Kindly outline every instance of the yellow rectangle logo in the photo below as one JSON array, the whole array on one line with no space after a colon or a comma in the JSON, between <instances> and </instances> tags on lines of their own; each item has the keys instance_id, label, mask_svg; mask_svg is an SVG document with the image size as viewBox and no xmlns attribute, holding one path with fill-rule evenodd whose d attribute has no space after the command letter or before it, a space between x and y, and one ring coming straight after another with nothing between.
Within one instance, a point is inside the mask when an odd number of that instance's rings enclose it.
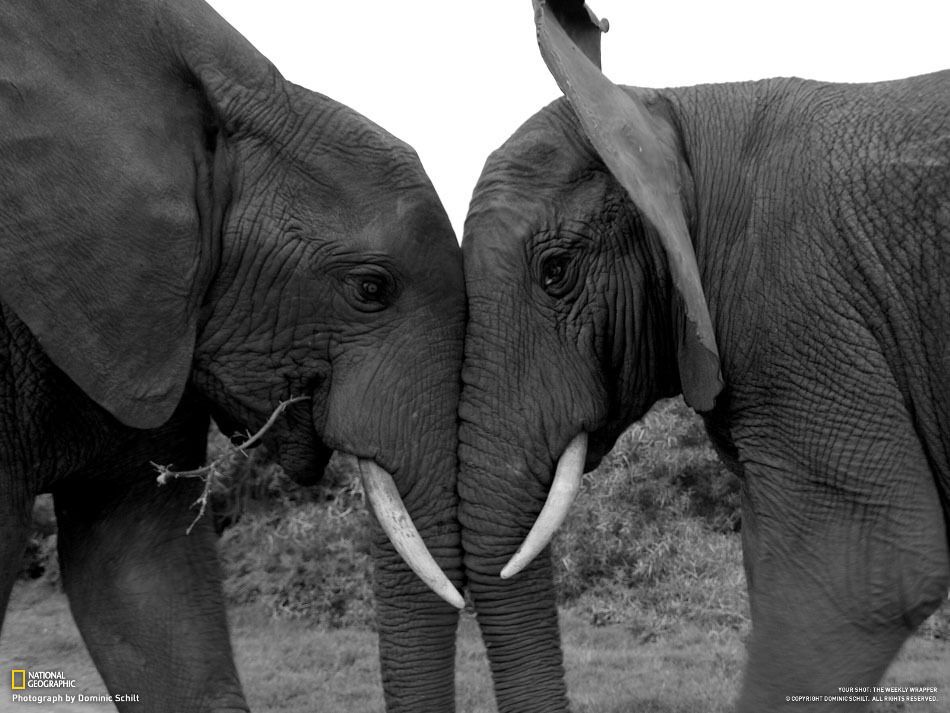
<instances>
[{"instance_id":1,"label":"yellow rectangle logo","mask_svg":"<svg viewBox=\"0 0 950 713\"><path fill-rule=\"evenodd\" d=\"M26 690L26 670L11 670L11 690Z\"/></svg>"}]
</instances>

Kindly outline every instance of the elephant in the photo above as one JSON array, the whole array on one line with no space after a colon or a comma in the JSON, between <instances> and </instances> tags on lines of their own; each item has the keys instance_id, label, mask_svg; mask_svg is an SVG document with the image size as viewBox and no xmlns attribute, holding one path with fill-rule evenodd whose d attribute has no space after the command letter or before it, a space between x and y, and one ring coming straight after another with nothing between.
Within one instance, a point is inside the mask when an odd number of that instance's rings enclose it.
<instances>
[{"instance_id":1,"label":"elephant","mask_svg":"<svg viewBox=\"0 0 950 713\"><path fill-rule=\"evenodd\" d=\"M65 591L82 636L111 694L138 694L135 711L247 711L230 649L213 534L206 519L187 536L199 484L179 479L159 488L151 461L183 470L202 464L210 417L229 432L260 429L278 405L296 397L266 435L286 472L306 483L318 479L333 450L357 457L376 517L373 546L382 682L389 711L448 710L454 705L454 651L462 572L457 507L457 412L466 308L460 248L442 204L413 149L347 106L290 82L242 36L201 0L88 0L64 3L11 0L0 17L0 476L0 613L6 608L27 532L32 501L38 493L52 492L59 525L59 553Z\"/></svg>"},{"instance_id":2,"label":"elephant","mask_svg":"<svg viewBox=\"0 0 950 713\"><path fill-rule=\"evenodd\" d=\"M581 473L595 468L623 430L642 416L657 399L680 394L701 417L719 456L741 480L743 558L752 623L746 666L736 705L744 713L792 709L792 695L818 695L812 710L861 710L863 705L822 699L845 686L874 685L909 634L946 598L950 579L947 524L950 506L950 72L867 84L835 84L790 78L664 89L616 86L600 70L600 37L605 27L582 2L534 0L541 55L565 95L529 118L487 161L473 193L461 241L468 304L459 431L459 511L466 576L491 663L499 712L568 710L548 544L577 491Z\"/></svg>"}]
</instances>

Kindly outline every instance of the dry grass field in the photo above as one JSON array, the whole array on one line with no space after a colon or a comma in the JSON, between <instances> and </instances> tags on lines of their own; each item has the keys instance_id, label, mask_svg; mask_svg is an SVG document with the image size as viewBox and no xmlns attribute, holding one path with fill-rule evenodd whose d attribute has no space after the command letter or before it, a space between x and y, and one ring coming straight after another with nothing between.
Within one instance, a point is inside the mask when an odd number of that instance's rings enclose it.
<instances>
[{"instance_id":1,"label":"dry grass field","mask_svg":"<svg viewBox=\"0 0 950 713\"><path fill-rule=\"evenodd\" d=\"M566 664L574 713L723 713L730 710L731 700L737 690L744 653L742 637L738 632L708 632L691 625L673 628L646 641L626 624L592 625L588 616L569 608L562 612ZM333 629L274 617L259 605L244 605L231 611L232 631L241 675L252 710L274 713L312 713L317 710L344 713L383 713L376 658L376 634L364 628ZM105 692L72 622L64 596L43 582L18 584L7 618L0 653L0 673L6 677L11 668L31 667L64 671L87 695ZM941 702L872 706L873 712L944 713L950 709L950 641L920 635L910 641L887 675L886 683L894 685L937 685L941 690ZM490 713L495 711L485 656L474 618L465 614L460 630L457 681L458 713ZM47 713L42 706L10 703L8 691L0 692L0 712ZM110 710L102 704L73 708L49 706L49 713L73 713Z\"/></svg>"}]
</instances>

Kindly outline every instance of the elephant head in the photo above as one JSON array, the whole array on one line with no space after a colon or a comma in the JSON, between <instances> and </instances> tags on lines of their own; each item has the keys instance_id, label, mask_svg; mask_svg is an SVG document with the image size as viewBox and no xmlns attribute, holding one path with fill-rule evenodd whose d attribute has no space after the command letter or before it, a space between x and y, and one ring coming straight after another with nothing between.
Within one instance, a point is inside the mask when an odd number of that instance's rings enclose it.
<instances>
[{"instance_id":1,"label":"elephant head","mask_svg":"<svg viewBox=\"0 0 950 713\"><path fill-rule=\"evenodd\" d=\"M539 37L546 62L573 102L559 100L528 121L488 160L476 188L465 226L463 249L469 308L460 414L460 514L468 579L492 662L500 710L566 710L549 557L536 558L564 517L585 469L593 468L625 427L642 415L657 398L684 390L693 404L708 410L719 388L717 353L679 198L685 167L667 158L673 136L651 123L622 122L616 106L644 114L641 103L605 80L598 70L601 26L582 3L536 3ZM511 626L509 615L517 607L520 623ZM635 211L628 189L638 198ZM631 155L630 144L643 148ZM646 231L650 239L633 239Z\"/></svg>"},{"instance_id":2,"label":"elephant head","mask_svg":"<svg viewBox=\"0 0 950 713\"><path fill-rule=\"evenodd\" d=\"M892 264L947 264L946 208L948 97L947 74L864 89L786 80L664 90L621 89L598 69L601 28L582 2L534 0L541 53L566 96L537 113L488 159L473 195L462 242L469 313L460 406L460 519L467 577L492 666L499 711L567 711L548 543L587 470L595 467L620 434L659 398L679 394L704 417L718 448L743 479L743 543L754 631L740 711L774 710L783 707L787 688L833 686L834 676L874 684L908 632L944 597L948 579L945 528L935 481L946 483L949 421L938 416L950 391L939 366L946 339L922 337L915 321L891 323L866 306L883 304L892 315L908 299L903 287L887 292ZM914 295L916 313L947 326L946 280L926 271ZM913 191L874 161L906 168L925 198L902 200ZM912 516L888 508L890 488L899 482ZM893 212L891 222L855 219L868 205ZM886 157L855 151L856 136L894 152ZM885 333L912 349L887 353L879 340ZM943 156L925 176L915 168L930 158ZM908 426L929 423L929 442ZM881 116L911 116L898 129ZM855 327L856 318L874 326L865 332ZM876 507L875 515L854 515L863 507ZM905 369L895 378L885 361Z\"/></svg>"},{"instance_id":3,"label":"elephant head","mask_svg":"<svg viewBox=\"0 0 950 713\"><path fill-rule=\"evenodd\" d=\"M289 82L241 36L202 2L175 1L167 3L127 2L48 4L17 2L5 9L0 31L0 297L32 331L55 364L93 400L128 427L153 428L167 420L190 382L222 423L257 430L281 401L304 395L310 399L291 405L271 433L285 470L311 481L335 449L357 456L368 480L367 491L397 508L383 524L452 606L422 585L381 533L374 539L383 678L391 709L448 709L454 704L453 657L461 563L456 518L457 406L465 311L460 251L444 210L413 149L346 106ZM421 546L410 517L432 555Z\"/></svg>"}]
</instances>

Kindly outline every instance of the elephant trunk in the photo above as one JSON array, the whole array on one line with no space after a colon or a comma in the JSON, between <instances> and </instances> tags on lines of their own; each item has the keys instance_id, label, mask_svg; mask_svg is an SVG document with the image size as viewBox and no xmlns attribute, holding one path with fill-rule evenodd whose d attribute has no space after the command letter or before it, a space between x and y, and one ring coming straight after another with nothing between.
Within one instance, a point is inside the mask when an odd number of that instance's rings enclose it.
<instances>
[{"instance_id":1,"label":"elephant trunk","mask_svg":"<svg viewBox=\"0 0 950 713\"><path fill-rule=\"evenodd\" d=\"M437 594L410 568L382 528L375 528L372 550L382 680L388 713L428 710L453 711L455 706L454 685L455 642L459 610ZM460 589L462 582L460 539L455 514L457 507L453 478L446 477L444 487L440 482L425 499L403 494L406 507L435 564L443 571L452 588Z\"/></svg>"},{"instance_id":2,"label":"elephant trunk","mask_svg":"<svg viewBox=\"0 0 950 713\"><path fill-rule=\"evenodd\" d=\"M420 322L406 340L357 364L346 379L341 373L332 391L327 426L335 447L357 455L368 503L375 516L371 542L382 682L388 713L455 710L454 677L455 643L463 575L459 526L457 518L457 436L458 372L461 359L461 317L452 330ZM416 350L422 342L429 359L419 361ZM344 438L335 434L348 434L349 443L338 443ZM430 586L434 583L441 593L437 595Z\"/></svg>"},{"instance_id":3,"label":"elephant trunk","mask_svg":"<svg viewBox=\"0 0 950 713\"><path fill-rule=\"evenodd\" d=\"M500 573L504 565L522 542L542 508L547 493L543 483L530 476L524 446L501 438L497 428L483 429L482 424L498 423L495 416L481 416L469 421L464 418L460 430L459 519L461 524L466 576L488 654L494 682L499 713L568 711L551 559L547 548L520 572L508 579L502 579ZM468 410L463 396L463 415Z\"/></svg>"},{"instance_id":4,"label":"elephant trunk","mask_svg":"<svg viewBox=\"0 0 950 713\"><path fill-rule=\"evenodd\" d=\"M433 591L410 567L382 527L376 527L373 534L372 551L382 680L388 713L428 710L454 711L454 679L455 641L459 610ZM400 494L407 511L433 561L432 565L443 573L449 590L461 589L462 568L455 488L455 458L448 458L429 474L417 479L428 484L427 488L414 488Z\"/></svg>"}]
</instances>

